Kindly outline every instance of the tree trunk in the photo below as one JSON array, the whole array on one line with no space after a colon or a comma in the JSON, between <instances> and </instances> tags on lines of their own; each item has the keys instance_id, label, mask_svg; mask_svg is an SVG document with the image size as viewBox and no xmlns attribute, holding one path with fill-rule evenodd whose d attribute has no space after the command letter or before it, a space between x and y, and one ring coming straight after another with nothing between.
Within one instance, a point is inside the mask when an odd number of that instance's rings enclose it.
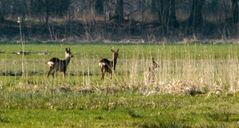
<instances>
[{"instance_id":1,"label":"tree trunk","mask_svg":"<svg viewBox=\"0 0 239 128\"><path fill-rule=\"evenodd\" d=\"M4 16L2 12L0 12L0 23L3 23L4 21Z\"/></svg>"},{"instance_id":2,"label":"tree trunk","mask_svg":"<svg viewBox=\"0 0 239 128\"><path fill-rule=\"evenodd\" d=\"M238 17L239 19L238 14L238 0L231 0L232 6L232 15L233 23L236 24L238 23Z\"/></svg>"},{"instance_id":3,"label":"tree trunk","mask_svg":"<svg viewBox=\"0 0 239 128\"><path fill-rule=\"evenodd\" d=\"M116 11L115 9L116 17L116 22L119 23L123 23L124 19L124 6L123 8L124 1L122 0L117 0Z\"/></svg>"},{"instance_id":4,"label":"tree trunk","mask_svg":"<svg viewBox=\"0 0 239 128\"><path fill-rule=\"evenodd\" d=\"M47 25L49 21L49 2L50 1L46 0L44 2L45 8L44 12L45 10L45 24Z\"/></svg>"},{"instance_id":5,"label":"tree trunk","mask_svg":"<svg viewBox=\"0 0 239 128\"><path fill-rule=\"evenodd\" d=\"M164 18L165 20L164 16L165 12L164 11L164 1L162 0L153 0L152 4L153 3L152 8L153 6L153 8L157 13L158 18L158 22L162 25L164 24Z\"/></svg>"},{"instance_id":6,"label":"tree trunk","mask_svg":"<svg viewBox=\"0 0 239 128\"><path fill-rule=\"evenodd\" d=\"M103 14L104 10L104 1L102 0L96 0L95 5L95 9L96 13L101 14Z\"/></svg>"},{"instance_id":7,"label":"tree trunk","mask_svg":"<svg viewBox=\"0 0 239 128\"><path fill-rule=\"evenodd\" d=\"M203 23L202 9L205 2L205 0L193 0L191 11L189 19L189 24L188 24L191 28L192 26L194 31L196 28L202 27L201 26Z\"/></svg>"},{"instance_id":8,"label":"tree trunk","mask_svg":"<svg viewBox=\"0 0 239 128\"><path fill-rule=\"evenodd\" d=\"M4 6L2 1L0 1L0 23L3 23L4 21L4 13L3 15Z\"/></svg>"},{"instance_id":9,"label":"tree trunk","mask_svg":"<svg viewBox=\"0 0 239 128\"><path fill-rule=\"evenodd\" d=\"M163 29L163 33L167 33L167 32L169 28L173 28L178 27L179 24L176 18L176 17L175 0L157 0L153 1L155 5L152 7L156 8L156 9L158 16L158 21L161 25Z\"/></svg>"},{"instance_id":10,"label":"tree trunk","mask_svg":"<svg viewBox=\"0 0 239 128\"><path fill-rule=\"evenodd\" d=\"M169 18L168 25L171 27L178 27L179 24L176 17L175 1L176 0L169 0Z\"/></svg>"}]
</instances>

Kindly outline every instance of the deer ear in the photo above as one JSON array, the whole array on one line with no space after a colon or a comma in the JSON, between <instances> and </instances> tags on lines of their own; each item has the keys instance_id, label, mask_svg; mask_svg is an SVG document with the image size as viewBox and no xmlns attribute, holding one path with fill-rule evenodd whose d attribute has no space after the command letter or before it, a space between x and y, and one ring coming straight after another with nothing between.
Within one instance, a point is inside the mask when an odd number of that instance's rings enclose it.
<instances>
[{"instance_id":1,"label":"deer ear","mask_svg":"<svg viewBox=\"0 0 239 128\"><path fill-rule=\"evenodd\" d=\"M68 48L66 48L65 51L68 51Z\"/></svg>"},{"instance_id":2,"label":"deer ear","mask_svg":"<svg viewBox=\"0 0 239 128\"><path fill-rule=\"evenodd\" d=\"M112 48L111 51L115 53L115 52Z\"/></svg>"},{"instance_id":3,"label":"deer ear","mask_svg":"<svg viewBox=\"0 0 239 128\"><path fill-rule=\"evenodd\" d=\"M68 51L71 51L71 48L68 48Z\"/></svg>"},{"instance_id":4,"label":"deer ear","mask_svg":"<svg viewBox=\"0 0 239 128\"><path fill-rule=\"evenodd\" d=\"M119 50L118 48L116 52L117 52L118 54Z\"/></svg>"}]
</instances>

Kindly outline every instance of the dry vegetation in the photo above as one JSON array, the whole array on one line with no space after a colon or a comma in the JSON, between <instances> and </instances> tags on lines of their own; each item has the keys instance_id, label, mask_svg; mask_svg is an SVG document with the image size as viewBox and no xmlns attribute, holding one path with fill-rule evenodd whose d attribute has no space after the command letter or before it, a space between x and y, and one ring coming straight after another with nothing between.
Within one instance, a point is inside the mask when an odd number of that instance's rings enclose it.
<instances>
[{"instance_id":1,"label":"dry vegetation","mask_svg":"<svg viewBox=\"0 0 239 128\"><path fill-rule=\"evenodd\" d=\"M151 45L81 45L71 45L74 56L68 70L68 75L64 80L61 73L54 79L45 77L48 70L48 68L46 64L49 59L54 56L63 58L65 45L60 45L54 44L52 45L40 45L40 48L36 45L26 45L26 51L33 51L37 49L41 51L48 50L49 54L45 55L31 54L25 56L24 61L17 54L7 54L18 50L21 48L16 45L12 45L4 46L3 51L9 53L2 53L1 66L1 83L2 88L18 88L31 89L35 90L47 87L59 88L63 88L74 91L80 91L84 90L92 92L93 91L104 91L108 89L117 91L124 90L138 91L146 95L163 93L178 94L185 93L189 94L214 93L234 93L238 92L238 78L239 74L238 65L238 45ZM100 80L100 67L97 65L101 57L111 58L111 48L118 48L121 50L119 59L112 80L108 74L105 76L106 80ZM154 57L159 66L153 70L148 70L152 65L151 57ZM22 78L22 68L20 63L24 64L25 73Z\"/></svg>"}]
</instances>

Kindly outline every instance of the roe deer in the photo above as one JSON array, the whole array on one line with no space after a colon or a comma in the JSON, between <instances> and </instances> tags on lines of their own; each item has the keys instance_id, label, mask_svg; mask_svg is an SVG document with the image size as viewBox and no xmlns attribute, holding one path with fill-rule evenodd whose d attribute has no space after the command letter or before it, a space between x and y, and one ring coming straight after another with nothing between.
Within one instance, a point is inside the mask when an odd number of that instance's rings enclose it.
<instances>
[{"instance_id":1,"label":"roe deer","mask_svg":"<svg viewBox=\"0 0 239 128\"><path fill-rule=\"evenodd\" d=\"M99 63L100 69L101 67L101 76L102 74L101 79L102 81L104 78L104 76L106 72L110 73L111 77L110 77L112 80L112 70L115 70L116 68L117 60L119 53L119 49L116 50L118 51L114 51L112 48L111 50L113 54L113 60L111 61L105 58L101 59Z\"/></svg>"},{"instance_id":2,"label":"roe deer","mask_svg":"<svg viewBox=\"0 0 239 128\"><path fill-rule=\"evenodd\" d=\"M72 52L71 54L71 50L70 48L66 48L65 51L65 59L63 60L61 60L58 58L53 57L53 58L48 61L48 64L50 68L48 72L48 78L50 74L54 77L54 74L59 71L64 73L63 74L65 77L66 73L67 67L70 62L70 61L73 56Z\"/></svg>"},{"instance_id":3,"label":"roe deer","mask_svg":"<svg viewBox=\"0 0 239 128\"><path fill-rule=\"evenodd\" d=\"M155 78L155 73L154 72L159 66L155 61L153 57L152 60L152 65L149 67L148 72L146 75L148 81L154 82Z\"/></svg>"}]
</instances>

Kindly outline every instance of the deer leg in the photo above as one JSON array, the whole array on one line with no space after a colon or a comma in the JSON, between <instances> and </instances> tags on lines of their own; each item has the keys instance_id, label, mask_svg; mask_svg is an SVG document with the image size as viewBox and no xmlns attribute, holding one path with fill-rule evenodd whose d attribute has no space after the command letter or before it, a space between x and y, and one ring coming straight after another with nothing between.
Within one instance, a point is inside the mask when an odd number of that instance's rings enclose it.
<instances>
[{"instance_id":1,"label":"deer leg","mask_svg":"<svg viewBox=\"0 0 239 128\"><path fill-rule=\"evenodd\" d=\"M112 79L112 70L109 71L110 75L110 79Z\"/></svg>"},{"instance_id":2,"label":"deer leg","mask_svg":"<svg viewBox=\"0 0 239 128\"><path fill-rule=\"evenodd\" d=\"M56 68L55 70L54 68L51 72L52 77L54 78L56 75L55 75L57 72Z\"/></svg>"},{"instance_id":3,"label":"deer leg","mask_svg":"<svg viewBox=\"0 0 239 128\"><path fill-rule=\"evenodd\" d=\"M104 78L105 72L104 73L104 68L101 68L101 80L105 79Z\"/></svg>"},{"instance_id":4,"label":"deer leg","mask_svg":"<svg viewBox=\"0 0 239 128\"><path fill-rule=\"evenodd\" d=\"M50 72L50 70L47 75L48 78L51 73Z\"/></svg>"},{"instance_id":5,"label":"deer leg","mask_svg":"<svg viewBox=\"0 0 239 128\"><path fill-rule=\"evenodd\" d=\"M64 70L63 73L63 78L65 78L66 74L66 70Z\"/></svg>"},{"instance_id":6,"label":"deer leg","mask_svg":"<svg viewBox=\"0 0 239 128\"><path fill-rule=\"evenodd\" d=\"M49 77L50 74L54 74L52 72L53 68L50 68L48 72L47 78L48 77Z\"/></svg>"},{"instance_id":7,"label":"deer leg","mask_svg":"<svg viewBox=\"0 0 239 128\"><path fill-rule=\"evenodd\" d=\"M51 72L53 79L55 76L55 72L54 72L52 74Z\"/></svg>"},{"instance_id":8,"label":"deer leg","mask_svg":"<svg viewBox=\"0 0 239 128\"><path fill-rule=\"evenodd\" d=\"M104 80L104 77L105 73L103 71L102 73L101 80Z\"/></svg>"}]
</instances>

